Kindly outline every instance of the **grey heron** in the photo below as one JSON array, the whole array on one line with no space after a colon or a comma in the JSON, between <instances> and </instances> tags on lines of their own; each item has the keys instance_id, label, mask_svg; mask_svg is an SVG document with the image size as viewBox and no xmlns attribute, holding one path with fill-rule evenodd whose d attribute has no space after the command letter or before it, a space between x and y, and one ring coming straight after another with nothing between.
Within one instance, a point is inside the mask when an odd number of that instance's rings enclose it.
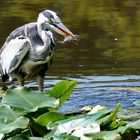
<instances>
[{"instance_id":1,"label":"grey heron","mask_svg":"<svg viewBox=\"0 0 140 140\"><path fill-rule=\"evenodd\" d=\"M20 85L24 87L24 82L29 79L36 78L38 83L39 89L39 90L43 90L43 86L45 74L49 68L52 62L55 51L56 39L55 41L54 33L56 33L60 34L64 36L67 41L66 37L71 37L73 41L77 41L77 39L75 35L64 25L60 19L60 18L54 11L48 10L44 10L46 11L41 12L38 17L37 22L26 24L14 30L7 38L5 42L0 51L0 73L2 77L2 81L4 82L9 79L10 80L17 79Z\"/></svg>"}]
</instances>

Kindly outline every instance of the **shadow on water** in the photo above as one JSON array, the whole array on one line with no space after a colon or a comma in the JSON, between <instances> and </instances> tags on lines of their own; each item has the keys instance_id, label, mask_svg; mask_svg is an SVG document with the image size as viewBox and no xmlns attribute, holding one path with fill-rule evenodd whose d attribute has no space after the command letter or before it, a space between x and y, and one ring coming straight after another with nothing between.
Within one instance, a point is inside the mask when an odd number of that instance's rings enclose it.
<instances>
[{"instance_id":1,"label":"shadow on water","mask_svg":"<svg viewBox=\"0 0 140 140\"><path fill-rule=\"evenodd\" d=\"M80 43L76 46L69 44L57 44L57 48L55 57L52 68L49 71L45 81L45 90L47 90L57 82L64 79L70 79L78 81L78 84L75 90L69 99L61 109L66 111L76 109L86 105L94 105L98 104L105 105L112 108L119 102L126 108L129 107L133 107L133 101L140 99L140 94L136 92L127 90L123 90L123 88L138 87L140 86L140 67L139 63L140 57L140 12L140 2L137 0L130 0L126 1L118 0L109 0L105 2L104 0L82 0L84 1L78 0L65 1L47 0L38 1L32 0L29 1L25 0L12 0L1 0L0 11L0 46L4 43L5 39L12 30L22 25L36 20L39 12L45 9L51 9L60 13L60 17L67 27L75 33L80 34ZM36 89L37 86L35 81L30 81L25 85Z\"/></svg>"}]
</instances>

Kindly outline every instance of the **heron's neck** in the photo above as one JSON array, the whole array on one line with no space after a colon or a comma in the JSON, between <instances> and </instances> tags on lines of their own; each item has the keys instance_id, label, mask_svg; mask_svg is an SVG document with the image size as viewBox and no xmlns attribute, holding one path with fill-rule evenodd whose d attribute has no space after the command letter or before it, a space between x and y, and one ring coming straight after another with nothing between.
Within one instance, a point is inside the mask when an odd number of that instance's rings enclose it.
<instances>
[{"instance_id":1,"label":"heron's neck","mask_svg":"<svg viewBox=\"0 0 140 140\"><path fill-rule=\"evenodd\" d=\"M44 46L47 42L46 43L47 40L45 32L41 29L41 26L37 26L38 33L40 37L44 43Z\"/></svg>"},{"instance_id":2,"label":"heron's neck","mask_svg":"<svg viewBox=\"0 0 140 140\"><path fill-rule=\"evenodd\" d=\"M45 31L41 29L41 26L37 26L38 33L43 42L44 45L40 46L36 46L37 51L41 51L45 48L48 48L50 46L51 42L50 38Z\"/></svg>"},{"instance_id":3,"label":"heron's neck","mask_svg":"<svg viewBox=\"0 0 140 140\"><path fill-rule=\"evenodd\" d=\"M53 43L55 46L55 40L52 32L48 30L49 31L46 31L42 30L41 26L38 26L38 33L44 43L44 46L49 45L51 44L49 43Z\"/></svg>"}]
</instances>

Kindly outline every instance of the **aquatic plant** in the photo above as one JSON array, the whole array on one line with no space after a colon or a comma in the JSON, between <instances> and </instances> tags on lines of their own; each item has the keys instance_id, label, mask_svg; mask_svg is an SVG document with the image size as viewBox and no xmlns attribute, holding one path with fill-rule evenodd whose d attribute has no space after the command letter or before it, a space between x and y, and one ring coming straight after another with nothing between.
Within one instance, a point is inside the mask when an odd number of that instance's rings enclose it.
<instances>
[{"instance_id":1,"label":"aquatic plant","mask_svg":"<svg viewBox=\"0 0 140 140\"><path fill-rule=\"evenodd\" d=\"M102 106L89 107L66 114L58 112L57 110L68 98L76 85L76 81L61 81L54 86L51 90L44 92L34 91L26 87L22 87L13 89L8 89L5 93L2 99L2 103L0 105L0 127L1 139L17 139L24 140L22 139L39 140L83 140L99 140L97 139L108 140L135 139L139 139L140 131L140 120L132 121L124 121L118 114L120 108L120 104L117 105L115 109L108 109Z\"/></svg>"}]
</instances>

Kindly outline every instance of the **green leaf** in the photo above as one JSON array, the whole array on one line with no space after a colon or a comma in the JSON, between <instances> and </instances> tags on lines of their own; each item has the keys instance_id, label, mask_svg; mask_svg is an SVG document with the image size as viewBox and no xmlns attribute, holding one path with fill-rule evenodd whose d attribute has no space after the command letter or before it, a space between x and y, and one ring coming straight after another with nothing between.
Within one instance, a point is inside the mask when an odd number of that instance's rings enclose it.
<instances>
[{"instance_id":1,"label":"green leaf","mask_svg":"<svg viewBox=\"0 0 140 140\"><path fill-rule=\"evenodd\" d=\"M86 134L87 137L91 140L121 140L121 136L117 133L113 131L101 131L103 132L99 132L91 134Z\"/></svg>"},{"instance_id":2,"label":"green leaf","mask_svg":"<svg viewBox=\"0 0 140 140\"><path fill-rule=\"evenodd\" d=\"M86 117L84 118L80 118L74 119L65 123L61 124L58 124L55 134L56 135L67 133L65 134L71 134L72 136L79 137L82 139L86 138L85 137L84 134L94 132L98 132L100 131L100 127L98 123L93 120L95 119Z\"/></svg>"},{"instance_id":3,"label":"green leaf","mask_svg":"<svg viewBox=\"0 0 140 140\"><path fill-rule=\"evenodd\" d=\"M40 108L47 107L52 108L56 108L58 106L59 102L58 100L53 97L49 97L51 96L45 94L41 92L39 92L33 91L28 88L24 87L19 87L21 88L12 89L8 89L5 96L4 97L2 101L4 103L12 107L14 107L15 111L17 109L21 114L25 114L29 112L34 112L38 110Z\"/></svg>"},{"instance_id":4,"label":"green leaf","mask_svg":"<svg viewBox=\"0 0 140 140\"><path fill-rule=\"evenodd\" d=\"M49 135L44 136L45 140L80 140L80 138L78 137L73 136L65 133L66 134L62 134L56 135L55 134Z\"/></svg>"},{"instance_id":5,"label":"green leaf","mask_svg":"<svg viewBox=\"0 0 140 140\"><path fill-rule=\"evenodd\" d=\"M119 105L118 103L116 107L111 113L111 114L107 120L106 123L108 123L114 120L115 119L116 119L118 111L119 111L120 107L120 102Z\"/></svg>"},{"instance_id":6,"label":"green leaf","mask_svg":"<svg viewBox=\"0 0 140 140\"><path fill-rule=\"evenodd\" d=\"M26 128L29 123L29 122L28 118L23 117L25 116L20 116L15 112L8 106L4 105L1 105L0 108L0 133L4 133L5 134L11 132L16 129L19 128L23 129Z\"/></svg>"},{"instance_id":7,"label":"green leaf","mask_svg":"<svg viewBox=\"0 0 140 140\"><path fill-rule=\"evenodd\" d=\"M60 124L61 125L65 124L64 125L68 124L72 122L76 122L78 120L87 120L96 121L100 118L101 118L110 112L110 110L103 110L105 111L100 111L96 113L92 114L88 114L78 115L76 117L63 120L56 122L57 126L58 125ZM77 126L77 125L73 123L75 126L76 128Z\"/></svg>"},{"instance_id":8,"label":"green leaf","mask_svg":"<svg viewBox=\"0 0 140 140\"><path fill-rule=\"evenodd\" d=\"M111 140L109 139L113 140L117 140L126 139L128 134L132 132L131 136L132 136L134 131L139 130L140 130L140 120L138 120L134 122L129 122L128 124L128 121L126 125L126 122L124 125L126 126L121 126L116 129L112 131L104 131L95 133L87 134L85 135L88 137L92 139L93 140L103 139L104 140Z\"/></svg>"},{"instance_id":9,"label":"green leaf","mask_svg":"<svg viewBox=\"0 0 140 140\"><path fill-rule=\"evenodd\" d=\"M134 131L139 130L140 130L140 120L134 122L130 122L126 125L125 123L125 126L121 126L118 128L112 131L105 131L94 133L88 134L84 134L88 137L92 139L90 140L96 140L100 139L107 140L121 140L123 138L125 139L127 137L123 137L122 136L124 133L125 135L126 136L128 131L130 134L131 132L131 130L136 130Z\"/></svg>"},{"instance_id":10,"label":"green leaf","mask_svg":"<svg viewBox=\"0 0 140 140\"><path fill-rule=\"evenodd\" d=\"M47 134L49 132L46 127L45 125L45 127L37 123L32 119L30 119L30 130L32 131L33 135L34 136L38 136L38 135L42 136Z\"/></svg>"},{"instance_id":11,"label":"green leaf","mask_svg":"<svg viewBox=\"0 0 140 140\"><path fill-rule=\"evenodd\" d=\"M29 139L27 140L47 140L45 138L37 137L29 137ZM17 140L19 140L18 138ZM24 140L25 140L25 139L24 138Z\"/></svg>"},{"instance_id":12,"label":"green leaf","mask_svg":"<svg viewBox=\"0 0 140 140\"><path fill-rule=\"evenodd\" d=\"M48 112L44 114L33 120L36 120L34 121L41 125L46 126L48 124L58 121L66 119L66 118L63 114L55 112Z\"/></svg>"},{"instance_id":13,"label":"green leaf","mask_svg":"<svg viewBox=\"0 0 140 140\"><path fill-rule=\"evenodd\" d=\"M118 127L118 123L115 121L113 121L109 124L108 129L110 130L114 129Z\"/></svg>"},{"instance_id":14,"label":"green leaf","mask_svg":"<svg viewBox=\"0 0 140 140\"><path fill-rule=\"evenodd\" d=\"M60 121L56 122L55 124L57 125L55 129L56 129L55 133L53 134L57 135L66 133L68 134L72 134L74 136L83 138L85 133L98 132L100 131L100 127L98 123L95 121L102 116L106 116L104 115L109 113L107 112L111 112L109 111L105 110L107 111L102 111L92 114L90 114L80 115L73 118L67 119Z\"/></svg>"},{"instance_id":15,"label":"green leaf","mask_svg":"<svg viewBox=\"0 0 140 140\"><path fill-rule=\"evenodd\" d=\"M8 123L16 119L18 115L17 113L12 110L9 106L2 104L0 106L0 122L3 123ZM9 118L9 116L10 116L10 117Z\"/></svg>"},{"instance_id":16,"label":"green leaf","mask_svg":"<svg viewBox=\"0 0 140 140\"><path fill-rule=\"evenodd\" d=\"M41 137L29 137L26 135L18 134L18 135L8 138L8 140L47 140Z\"/></svg>"},{"instance_id":17,"label":"green leaf","mask_svg":"<svg viewBox=\"0 0 140 140\"><path fill-rule=\"evenodd\" d=\"M127 122L125 121L119 121L118 123L118 127L127 125Z\"/></svg>"},{"instance_id":18,"label":"green leaf","mask_svg":"<svg viewBox=\"0 0 140 140\"><path fill-rule=\"evenodd\" d=\"M11 122L11 123L6 124L0 123L0 131L3 133L8 133L18 128L22 129L26 128L29 123L29 122L28 118L26 118L22 116L17 118L16 119L16 120Z\"/></svg>"},{"instance_id":19,"label":"green leaf","mask_svg":"<svg viewBox=\"0 0 140 140\"><path fill-rule=\"evenodd\" d=\"M117 104L116 108L112 111L110 115L106 116L103 118L98 120L98 123L102 125L101 126L103 129L107 124L111 123L116 119L117 115L118 112L120 108L120 104ZM116 127L115 125L114 127Z\"/></svg>"},{"instance_id":20,"label":"green leaf","mask_svg":"<svg viewBox=\"0 0 140 140\"><path fill-rule=\"evenodd\" d=\"M67 101L68 96L69 97L73 90L76 85L76 81L70 81L64 80L66 81L62 81L58 83L54 86L54 88L47 92L45 93L48 94L51 96L56 98L60 100L60 106L66 99Z\"/></svg>"},{"instance_id":21,"label":"green leaf","mask_svg":"<svg viewBox=\"0 0 140 140\"><path fill-rule=\"evenodd\" d=\"M140 130L140 119L134 122L130 122L126 125L125 126L121 126L117 129L115 131L121 134L126 133L124 132L131 130L129 129Z\"/></svg>"}]
</instances>

